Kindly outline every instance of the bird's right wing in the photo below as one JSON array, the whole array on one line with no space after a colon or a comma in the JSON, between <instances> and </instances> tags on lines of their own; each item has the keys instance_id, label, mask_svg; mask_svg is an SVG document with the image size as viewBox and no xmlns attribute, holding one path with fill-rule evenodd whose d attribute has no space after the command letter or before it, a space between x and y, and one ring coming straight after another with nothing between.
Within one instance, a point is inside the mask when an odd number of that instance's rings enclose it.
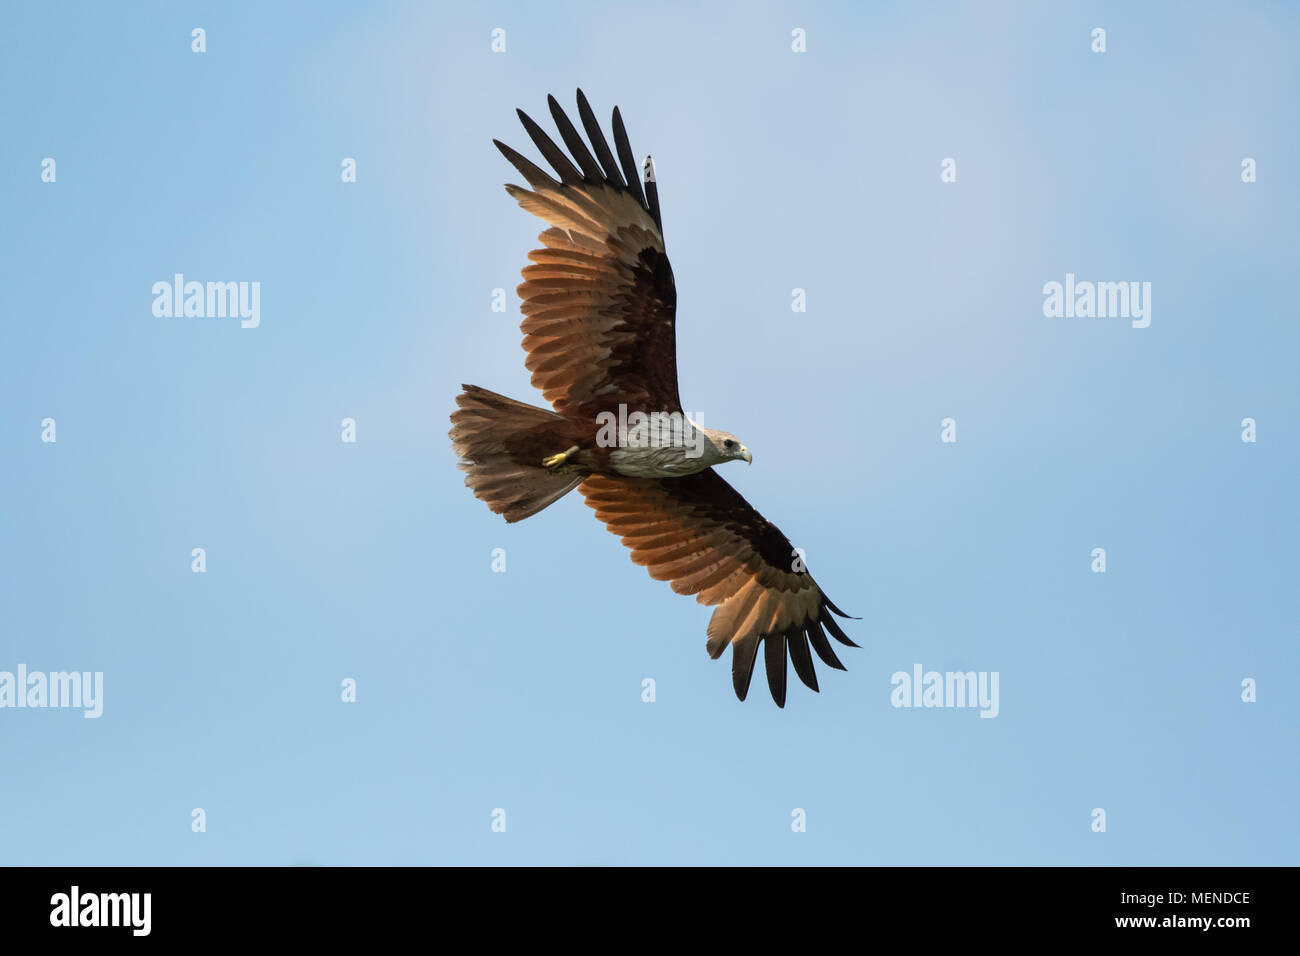
<instances>
[{"instance_id":1,"label":"bird's right wing","mask_svg":"<svg viewBox=\"0 0 1300 956\"><path fill-rule=\"evenodd\" d=\"M815 691L818 687L809 645L830 668L844 669L827 639L826 631L843 644L856 647L831 615L847 616L828 599L803 566L788 539L712 469L684 478L645 479L591 475L579 487L598 517L631 550L633 562L646 566L652 578L669 581L677 593L697 595L699 603L717 606L708 625L707 651L715 660L729 644L733 649L733 683L738 698L745 700L760 646L764 645L767 682L778 707L785 702L787 653L800 679Z\"/></svg>"},{"instance_id":2,"label":"bird's right wing","mask_svg":"<svg viewBox=\"0 0 1300 956\"><path fill-rule=\"evenodd\" d=\"M617 162L583 93L577 93L580 116L595 156L552 96L548 97L551 113L577 165L522 110L517 112L532 140L558 176L557 180L508 146L493 141L532 187L531 191L515 185L505 186L521 205L553 226L539 235L544 247L531 252L518 293L522 299L524 346L533 383L562 415L591 416L625 403L631 412L680 412L675 347L675 284L664 246L652 163L648 158L644 192L618 109L612 113Z\"/></svg>"}]
</instances>

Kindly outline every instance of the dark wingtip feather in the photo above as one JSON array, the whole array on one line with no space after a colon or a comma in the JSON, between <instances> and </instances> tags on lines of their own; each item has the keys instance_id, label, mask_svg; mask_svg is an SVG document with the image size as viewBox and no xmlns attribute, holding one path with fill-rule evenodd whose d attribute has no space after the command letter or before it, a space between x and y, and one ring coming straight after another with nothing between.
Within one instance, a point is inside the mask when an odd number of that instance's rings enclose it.
<instances>
[{"instance_id":1,"label":"dark wingtip feather","mask_svg":"<svg viewBox=\"0 0 1300 956\"><path fill-rule=\"evenodd\" d=\"M541 188L546 186L555 187L560 185L550 175L513 149L499 140L493 139L493 143L507 160L517 169L534 188Z\"/></svg>"},{"instance_id":2,"label":"dark wingtip feather","mask_svg":"<svg viewBox=\"0 0 1300 956\"><path fill-rule=\"evenodd\" d=\"M785 703L787 680L787 656L785 635L781 633L766 635L762 640L765 651L765 667L767 680L772 697L778 707L783 708Z\"/></svg>"},{"instance_id":3,"label":"dark wingtip feather","mask_svg":"<svg viewBox=\"0 0 1300 956\"><path fill-rule=\"evenodd\" d=\"M796 628L786 634L786 642L790 657L796 672L803 683L815 692L819 692L815 669L809 647L807 635L804 630Z\"/></svg>"},{"instance_id":4,"label":"dark wingtip feather","mask_svg":"<svg viewBox=\"0 0 1300 956\"><path fill-rule=\"evenodd\" d=\"M837 640L846 645L857 648L859 645L852 641L838 624L832 616L825 616L823 622L826 627Z\"/></svg>"},{"instance_id":5,"label":"dark wingtip feather","mask_svg":"<svg viewBox=\"0 0 1300 956\"><path fill-rule=\"evenodd\" d=\"M595 183L602 182L605 178L602 170L554 96L548 94L548 105L554 120L563 140L580 167L586 180Z\"/></svg>"},{"instance_id":6,"label":"dark wingtip feather","mask_svg":"<svg viewBox=\"0 0 1300 956\"><path fill-rule=\"evenodd\" d=\"M593 111L583 91L579 88L576 92L579 114L581 120L604 171L607 182L620 189L626 188L621 172Z\"/></svg>"},{"instance_id":7,"label":"dark wingtip feather","mask_svg":"<svg viewBox=\"0 0 1300 956\"><path fill-rule=\"evenodd\" d=\"M563 183L576 184L583 181L582 175L572 162L536 122L521 109L516 109L517 114L526 131L544 157L553 167Z\"/></svg>"},{"instance_id":8,"label":"dark wingtip feather","mask_svg":"<svg viewBox=\"0 0 1300 956\"><path fill-rule=\"evenodd\" d=\"M819 621L814 620L809 623L808 634L814 649L823 662L828 666L842 671L846 670L845 666L840 662L824 632Z\"/></svg>"},{"instance_id":9,"label":"dark wingtip feather","mask_svg":"<svg viewBox=\"0 0 1300 956\"><path fill-rule=\"evenodd\" d=\"M612 124L618 156L621 163L628 188L643 206L647 205L645 196L641 187L641 181L620 112L617 106L613 109Z\"/></svg>"},{"instance_id":10,"label":"dark wingtip feather","mask_svg":"<svg viewBox=\"0 0 1300 956\"><path fill-rule=\"evenodd\" d=\"M663 231L658 193L657 180L652 175L654 169L652 157L647 155L644 166L644 174L645 180L644 185L647 201L648 209L661 234Z\"/></svg>"},{"instance_id":11,"label":"dark wingtip feather","mask_svg":"<svg viewBox=\"0 0 1300 956\"><path fill-rule=\"evenodd\" d=\"M757 657L758 641L739 641L733 644L733 655L732 668L733 686L738 699L743 702L746 698Z\"/></svg>"},{"instance_id":12,"label":"dark wingtip feather","mask_svg":"<svg viewBox=\"0 0 1300 956\"><path fill-rule=\"evenodd\" d=\"M845 619L861 620L861 617L855 617L844 612L833 603L823 592L822 597L823 601L832 612Z\"/></svg>"}]
</instances>

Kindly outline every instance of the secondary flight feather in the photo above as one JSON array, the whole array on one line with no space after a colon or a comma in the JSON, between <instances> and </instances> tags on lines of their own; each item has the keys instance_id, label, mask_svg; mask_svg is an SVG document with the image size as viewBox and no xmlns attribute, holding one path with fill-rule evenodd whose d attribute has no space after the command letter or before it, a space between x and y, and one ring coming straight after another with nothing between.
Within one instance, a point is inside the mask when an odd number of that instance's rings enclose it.
<instances>
[{"instance_id":1,"label":"secondary flight feather","mask_svg":"<svg viewBox=\"0 0 1300 956\"><path fill-rule=\"evenodd\" d=\"M794 554L790 541L720 476L714 467L733 460L753 461L749 449L732 434L696 425L682 409L677 378L675 332L676 290L664 243L658 188L650 156L639 170L618 108L612 111L612 149L581 89L576 97L586 142L553 96L547 101L567 154L521 109L517 116L550 169L550 173L498 140L495 145L531 187L505 186L521 206L547 222L517 290L522 301L525 365L553 411L528 405L475 386L463 385L449 433L471 491L510 523L532 516L575 488L653 577L715 609L707 629L707 652L715 659L731 646L734 692L744 701L761 648L769 690L778 706L785 706L788 662L805 685L818 691L813 652L830 668L844 670L828 638L856 647L834 618L847 616L828 599Z\"/></svg>"}]
</instances>

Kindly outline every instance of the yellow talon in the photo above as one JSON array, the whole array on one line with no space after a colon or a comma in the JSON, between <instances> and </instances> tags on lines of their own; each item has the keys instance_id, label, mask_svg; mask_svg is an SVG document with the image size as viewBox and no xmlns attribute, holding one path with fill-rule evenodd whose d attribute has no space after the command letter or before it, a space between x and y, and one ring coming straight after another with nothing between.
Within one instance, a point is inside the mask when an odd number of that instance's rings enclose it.
<instances>
[{"instance_id":1,"label":"yellow talon","mask_svg":"<svg viewBox=\"0 0 1300 956\"><path fill-rule=\"evenodd\" d=\"M558 468L565 464L570 456L579 451L579 446L574 445L565 451L565 452L547 457L542 460L542 466L551 469Z\"/></svg>"}]
</instances>

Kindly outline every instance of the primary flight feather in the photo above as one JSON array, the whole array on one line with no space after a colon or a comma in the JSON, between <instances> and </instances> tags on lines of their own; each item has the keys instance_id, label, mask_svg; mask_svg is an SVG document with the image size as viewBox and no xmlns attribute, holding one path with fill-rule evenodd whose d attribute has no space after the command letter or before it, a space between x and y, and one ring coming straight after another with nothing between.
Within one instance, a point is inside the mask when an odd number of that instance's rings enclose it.
<instances>
[{"instance_id":1,"label":"primary flight feather","mask_svg":"<svg viewBox=\"0 0 1300 956\"><path fill-rule=\"evenodd\" d=\"M542 409L467 384L458 399L450 434L471 491L510 523L531 516L578 486L588 505L653 577L715 609L707 629L707 651L715 660L730 645L734 691L744 701L762 646L768 685L777 706L785 705L787 660L807 687L818 690L812 652L831 668L844 670L827 636L855 647L832 615L848 617L827 598L803 566L787 538L724 480L712 466L753 456L733 434L696 425L683 412L678 390L675 337L676 291L664 244L657 183L650 157L639 172L618 108L612 112L612 151L581 89L576 102L589 147L552 96L548 106L571 159L526 113L517 114L554 176L498 140L493 142L532 188L505 186L522 207L549 223L519 285L527 369L554 411ZM673 428L627 428L626 423L673 423Z\"/></svg>"}]
</instances>

